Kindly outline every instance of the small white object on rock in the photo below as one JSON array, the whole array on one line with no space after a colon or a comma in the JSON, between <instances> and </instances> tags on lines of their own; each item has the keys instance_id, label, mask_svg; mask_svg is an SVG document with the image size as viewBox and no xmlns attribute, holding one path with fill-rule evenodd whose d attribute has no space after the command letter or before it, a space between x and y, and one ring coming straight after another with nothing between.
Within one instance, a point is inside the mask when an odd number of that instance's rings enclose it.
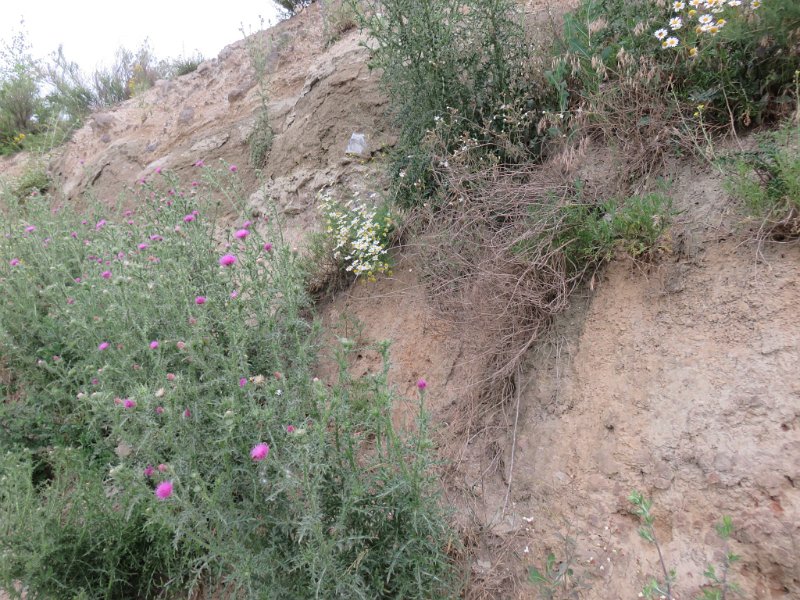
<instances>
[{"instance_id":1,"label":"small white object on rock","mask_svg":"<svg viewBox=\"0 0 800 600\"><path fill-rule=\"evenodd\" d=\"M366 154L368 149L365 134L353 132L351 136L346 150L346 154L351 155L357 155L362 156Z\"/></svg>"}]
</instances>

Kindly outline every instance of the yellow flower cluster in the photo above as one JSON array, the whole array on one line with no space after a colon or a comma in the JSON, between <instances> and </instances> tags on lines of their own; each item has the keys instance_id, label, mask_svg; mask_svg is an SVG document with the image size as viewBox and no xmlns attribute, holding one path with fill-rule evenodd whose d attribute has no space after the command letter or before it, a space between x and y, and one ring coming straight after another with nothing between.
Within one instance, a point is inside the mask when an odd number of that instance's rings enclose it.
<instances>
[{"instance_id":1,"label":"yellow flower cluster","mask_svg":"<svg viewBox=\"0 0 800 600\"><path fill-rule=\"evenodd\" d=\"M731 17L735 17L746 8L744 0L689 0L685 2L681 0L675 0L672 6L674 16L669 19L668 25L655 31L654 35L661 43L662 49L671 49L676 48L680 45L680 41L675 32L695 21L694 26L691 30L698 36L703 34L716 35L727 24L727 19L715 16L727 11ZM752 10L758 9L761 5L761 0L750 0L747 6ZM697 56L698 50L695 45L689 48L689 55L692 59Z\"/></svg>"},{"instance_id":2,"label":"yellow flower cluster","mask_svg":"<svg viewBox=\"0 0 800 600\"><path fill-rule=\"evenodd\" d=\"M334 244L333 251L334 259L343 263L346 271L351 272L358 277L364 277L369 281L375 281L378 274L388 274L390 270L387 239L392 220L388 216L379 217L376 210L353 199L342 206L325 193L322 197L322 209L327 234L333 237Z\"/></svg>"}]
</instances>

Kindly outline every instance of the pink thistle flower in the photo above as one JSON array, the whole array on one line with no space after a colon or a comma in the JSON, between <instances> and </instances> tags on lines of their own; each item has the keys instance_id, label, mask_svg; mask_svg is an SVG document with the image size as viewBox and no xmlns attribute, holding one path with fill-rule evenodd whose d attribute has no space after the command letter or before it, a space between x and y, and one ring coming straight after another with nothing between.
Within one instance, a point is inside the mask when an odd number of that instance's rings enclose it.
<instances>
[{"instance_id":1,"label":"pink thistle flower","mask_svg":"<svg viewBox=\"0 0 800 600\"><path fill-rule=\"evenodd\" d=\"M234 234L237 239L243 240L250 234L249 230L245 229L241 229L237 231Z\"/></svg>"},{"instance_id":2,"label":"pink thistle flower","mask_svg":"<svg viewBox=\"0 0 800 600\"><path fill-rule=\"evenodd\" d=\"M199 186L199 182L196 181L192 181L191 183L191 187L195 187Z\"/></svg>"},{"instance_id":3,"label":"pink thistle flower","mask_svg":"<svg viewBox=\"0 0 800 600\"><path fill-rule=\"evenodd\" d=\"M133 211L131 210L126 210L125 212L124 210L123 216L127 218L128 217L130 217L133 213Z\"/></svg>"},{"instance_id":4,"label":"pink thistle flower","mask_svg":"<svg viewBox=\"0 0 800 600\"><path fill-rule=\"evenodd\" d=\"M263 245L263 250L267 252L272 252L273 248L273 245L270 243L268 242Z\"/></svg>"},{"instance_id":5,"label":"pink thistle flower","mask_svg":"<svg viewBox=\"0 0 800 600\"><path fill-rule=\"evenodd\" d=\"M9 263L11 267L15 267L19 265L20 264L20 260L16 258L12 258Z\"/></svg>"},{"instance_id":6,"label":"pink thistle flower","mask_svg":"<svg viewBox=\"0 0 800 600\"><path fill-rule=\"evenodd\" d=\"M112 272L108 270L101 272L101 277L105 279L107 279L111 278L112 274Z\"/></svg>"},{"instance_id":7,"label":"pink thistle flower","mask_svg":"<svg viewBox=\"0 0 800 600\"><path fill-rule=\"evenodd\" d=\"M154 234L150 236L150 240L153 241L163 241L163 237L159 235L155 234Z\"/></svg>"},{"instance_id":8,"label":"pink thistle flower","mask_svg":"<svg viewBox=\"0 0 800 600\"><path fill-rule=\"evenodd\" d=\"M229 254L224 254L219 260L219 264L224 267L229 267L236 263L238 259L235 255Z\"/></svg>"},{"instance_id":9,"label":"pink thistle flower","mask_svg":"<svg viewBox=\"0 0 800 600\"><path fill-rule=\"evenodd\" d=\"M73 239L77 239L78 235L77 232L74 231L70 233L70 235Z\"/></svg>"},{"instance_id":10,"label":"pink thistle flower","mask_svg":"<svg viewBox=\"0 0 800 600\"><path fill-rule=\"evenodd\" d=\"M230 165L229 170L231 171L229 172L235 173L238 171L238 167L235 165Z\"/></svg>"},{"instance_id":11,"label":"pink thistle flower","mask_svg":"<svg viewBox=\"0 0 800 600\"><path fill-rule=\"evenodd\" d=\"M163 414L164 410L165 409L161 406L157 406L156 408L155 406L155 413L159 415Z\"/></svg>"},{"instance_id":12,"label":"pink thistle flower","mask_svg":"<svg viewBox=\"0 0 800 600\"><path fill-rule=\"evenodd\" d=\"M194 317L189 317L188 322L191 325L196 325L197 323L197 319Z\"/></svg>"},{"instance_id":13,"label":"pink thistle flower","mask_svg":"<svg viewBox=\"0 0 800 600\"><path fill-rule=\"evenodd\" d=\"M125 399L123 402L123 406L128 409L134 408L136 407L136 403L134 400L130 399Z\"/></svg>"},{"instance_id":14,"label":"pink thistle flower","mask_svg":"<svg viewBox=\"0 0 800 600\"><path fill-rule=\"evenodd\" d=\"M141 251L143 251L149 248L149 245L145 243L141 243L138 245L138 249Z\"/></svg>"},{"instance_id":15,"label":"pink thistle flower","mask_svg":"<svg viewBox=\"0 0 800 600\"><path fill-rule=\"evenodd\" d=\"M110 344L109 343L104 341L105 342L101 342L98 346L98 350L103 351L107 350L110 346Z\"/></svg>"},{"instance_id":16,"label":"pink thistle flower","mask_svg":"<svg viewBox=\"0 0 800 600\"><path fill-rule=\"evenodd\" d=\"M289 434L291 434L295 432L295 428L292 424L286 426L286 432Z\"/></svg>"},{"instance_id":17,"label":"pink thistle flower","mask_svg":"<svg viewBox=\"0 0 800 600\"><path fill-rule=\"evenodd\" d=\"M249 220L246 220L243 224L243 228L247 228L251 226L252 224L253 223Z\"/></svg>"},{"instance_id":18,"label":"pink thistle flower","mask_svg":"<svg viewBox=\"0 0 800 600\"><path fill-rule=\"evenodd\" d=\"M104 219L102 219L96 223L95 228L95 229L99 231L101 229L107 224L107 221Z\"/></svg>"},{"instance_id":19,"label":"pink thistle flower","mask_svg":"<svg viewBox=\"0 0 800 600\"><path fill-rule=\"evenodd\" d=\"M267 456L270 450L267 444L262 442L254 446L251 450L250 455L253 460L258 462L264 460Z\"/></svg>"},{"instance_id":20,"label":"pink thistle flower","mask_svg":"<svg viewBox=\"0 0 800 600\"><path fill-rule=\"evenodd\" d=\"M183 220L185 223L189 223L195 220L195 216L191 214L188 214L184 216Z\"/></svg>"},{"instance_id":21,"label":"pink thistle flower","mask_svg":"<svg viewBox=\"0 0 800 600\"><path fill-rule=\"evenodd\" d=\"M203 167L204 165L204 160L202 159L199 160L194 163L195 168L196 167Z\"/></svg>"},{"instance_id":22,"label":"pink thistle flower","mask_svg":"<svg viewBox=\"0 0 800 600\"><path fill-rule=\"evenodd\" d=\"M159 472L163 472L162 473L167 471L167 465L163 463L160 463L157 468Z\"/></svg>"},{"instance_id":23,"label":"pink thistle flower","mask_svg":"<svg viewBox=\"0 0 800 600\"><path fill-rule=\"evenodd\" d=\"M195 303L198 305L202 305L206 303L206 298L203 296L197 296L195 299Z\"/></svg>"},{"instance_id":24,"label":"pink thistle flower","mask_svg":"<svg viewBox=\"0 0 800 600\"><path fill-rule=\"evenodd\" d=\"M422 391L426 389L428 385L426 380L424 378L420 378L417 383L416 385L417 385L418 390Z\"/></svg>"},{"instance_id":25,"label":"pink thistle flower","mask_svg":"<svg viewBox=\"0 0 800 600\"><path fill-rule=\"evenodd\" d=\"M232 299L236 299L237 298L239 294L237 290L233 290L230 294L230 298Z\"/></svg>"},{"instance_id":26,"label":"pink thistle flower","mask_svg":"<svg viewBox=\"0 0 800 600\"><path fill-rule=\"evenodd\" d=\"M159 342L155 340L152 340L149 345L150 349L154 350L158 348L159 346Z\"/></svg>"},{"instance_id":27,"label":"pink thistle flower","mask_svg":"<svg viewBox=\"0 0 800 600\"><path fill-rule=\"evenodd\" d=\"M182 341L178 341L176 344L177 349L180 350L181 350L185 349L186 345L186 343Z\"/></svg>"},{"instance_id":28,"label":"pink thistle flower","mask_svg":"<svg viewBox=\"0 0 800 600\"><path fill-rule=\"evenodd\" d=\"M247 378L243 377L239 379L239 386L241 387L245 387L247 383Z\"/></svg>"},{"instance_id":29,"label":"pink thistle flower","mask_svg":"<svg viewBox=\"0 0 800 600\"><path fill-rule=\"evenodd\" d=\"M79 284L80 282L81 284L82 279L80 277L76 277L74 280L74 282Z\"/></svg>"},{"instance_id":30,"label":"pink thistle flower","mask_svg":"<svg viewBox=\"0 0 800 600\"><path fill-rule=\"evenodd\" d=\"M26 233L32 233L36 231L36 227L31 225L31 226L26 227L25 230Z\"/></svg>"},{"instance_id":31,"label":"pink thistle flower","mask_svg":"<svg viewBox=\"0 0 800 600\"><path fill-rule=\"evenodd\" d=\"M172 482L167 480L159 483L155 490L155 496L161 500L164 500L168 498L172 495L173 491L173 486Z\"/></svg>"},{"instance_id":32,"label":"pink thistle flower","mask_svg":"<svg viewBox=\"0 0 800 600\"><path fill-rule=\"evenodd\" d=\"M162 168L163 167L159 166L155 168L154 172L157 174L161 174L162 172Z\"/></svg>"},{"instance_id":33,"label":"pink thistle flower","mask_svg":"<svg viewBox=\"0 0 800 600\"><path fill-rule=\"evenodd\" d=\"M183 413L183 417L186 418L190 418L191 416L191 411L187 408L186 408Z\"/></svg>"},{"instance_id":34,"label":"pink thistle flower","mask_svg":"<svg viewBox=\"0 0 800 600\"><path fill-rule=\"evenodd\" d=\"M148 478L149 478L154 474L155 470L152 465L148 464L144 470L143 471L144 476Z\"/></svg>"},{"instance_id":35,"label":"pink thistle flower","mask_svg":"<svg viewBox=\"0 0 800 600\"><path fill-rule=\"evenodd\" d=\"M166 379L169 381L174 381L176 377L174 373L167 373L166 375Z\"/></svg>"},{"instance_id":36,"label":"pink thistle flower","mask_svg":"<svg viewBox=\"0 0 800 600\"><path fill-rule=\"evenodd\" d=\"M96 378L92 378L91 380L91 384L95 386L99 384L99 380ZM44 362L40 360L40 364L44 364Z\"/></svg>"},{"instance_id":37,"label":"pink thistle flower","mask_svg":"<svg viewBox=\"0 0 800 600\"><path fill-rule=\"evenodd\" d=\"M67 304L69 305L73 305L75 303L75 299L70 297L71 298L67 298Z\"/></svg>"}]
</instances>

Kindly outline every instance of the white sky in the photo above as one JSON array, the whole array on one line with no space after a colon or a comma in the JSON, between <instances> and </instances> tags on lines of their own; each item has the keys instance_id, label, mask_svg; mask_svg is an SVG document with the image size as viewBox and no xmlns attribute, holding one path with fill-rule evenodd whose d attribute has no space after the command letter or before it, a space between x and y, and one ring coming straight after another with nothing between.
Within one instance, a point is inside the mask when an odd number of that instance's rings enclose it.
<instances>
[{"instance_id":1,"label":"white sky","mask_svg":"<svg viewBox=\"0 0 800 600\"><path fill-rule=\"evenodd\" d=\"M264 19L265 27L277 21L277 11L271 0L231 0L224 2L209 0L190 2L183 0L134 0L130 3L114 0L0 0L0 40L7 41L20 29L20 20L24 19L23 28L35 58L45 58L63 44L65 56L80 65L84 72L92 72L98 65L111 65L116 49L122 46L136 51L147 38L156 58L161 59L195 55L199 50L205 58L214 58L225 46L242 38L241 27L248 33L261 29L260 15Z\"/></svg>"}]
</instances>

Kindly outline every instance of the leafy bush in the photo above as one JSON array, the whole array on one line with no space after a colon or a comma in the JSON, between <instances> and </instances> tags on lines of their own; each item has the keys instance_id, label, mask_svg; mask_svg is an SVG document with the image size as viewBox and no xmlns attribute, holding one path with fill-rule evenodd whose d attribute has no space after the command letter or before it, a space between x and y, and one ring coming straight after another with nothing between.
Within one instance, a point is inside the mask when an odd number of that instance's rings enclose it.
<instances>
[{"instance_id":1,"label":"leafy bush","mask_svg":"<svg viewBox=\"0 0 800 600\"><path fill-rule=\"evenodd\" d=\"M250 153L250 164L259 170L264 167L274 139L274 134L271 124L269 113L269 77L268 68L269 56L275 42L274 37L257 34L245 35L245 44L251 64L256 78L259 103L253 128L248 138L248 142Z\"/></svg>"},{"instance_id":2,"label":"leafy bush","mask_svg":"<svg viewBox=\"0 0 800 600\"><path fill-rule=\"evenodd\" d=\"M66 208L54 212L47 197L31 198L22 204L7 196L0 240L0 277L5 293L0 304L0 341L5 366L14 377L3 382L7 402L0 405L0 443L6 453L0 460L0 588L21 582L30 597L112 598L228 595L243 598L427 598L457 595L451 562L445 552L453 539L437 499L424 414L414 435L400 435L392 429L392 398L385 371L355 382L347 373L348 341L338 351L341 373L330 388L312 377L320 346L317 323L311 321L300 259L283 243L274 223L241 221L229 229L217 219L226 210L215 198L223 196L243 207L245 197L235 169L200 167L204 182L187 192L167 173L139 189L132 210L122 214L94 204L81 216Z\"/></svg>"},{"instance_id":3,"label":"leafy bush","mask_svg":"<svg viewBox=\"0 0 800 600\"><path fill-rule=\"evenodd\" d=\"M293 15L314 2L316 0L273 0L274 4L286 11L289 16Z\"/></svg>"},{"instance_id":4,"label":"leafy bush","mask_svg":"<svg viewBox=\"0 0 800 600\"><path fill-rule=\"evenodd\" d=\"M192 56L183 57L179 57L166 62L167 66L164 73L166 77L171 78L186 75L197 70L198 66L206 59L199 53Z\"/></svg>"},{"instance_id":5,"label":"leafy bush","mask_svg":"<svg viewBox=\"0 0 800 600\"><path fill-rule=\"evenodd\" d=\"M758 149L748 152L741 152L724 160L730 175L726 183L728 191L735 197L742 200L750 214L761 222L760 236L780 239L800 237L800 126L788 125L778 131L761 135L758 140Z\"/></svg>"},{"instance_id":6,"label":"leafy bush","mask_svg":"<svg viewBox=\"0 0 800 600\"><path fill-rule=\"evenodd\" d=\"M760 0L695 0L657 3L647 0L583 0L579 8L566 16L558 70L571 108L576 109L584 99L631 78L650 81L653 93L665 98L676 97L679 112L683 106L704 105L711 122L748 124L775 119L791 110L791 86L798 61L798 33L800 29L800 5L793 0L770 0L761 5Z\"/></svg>"},{"instance_id":7,"label":"leafy bush","mask_svg":"<svg viewBox=\"0 0 800 600\"><path fill-rule=\"evenodd\" d=\"M39 81L37 75L38 65L30 53L30 47L22 32L18 32L0 48L0 153L10 153L20 149L25 139L38 130L38 113L42 108L42 101L39 94Z\"/></svg>"},{"instance_id":8,"label":"leafy bush","mask_svg":"<svg viewBox=\"0 0 800 600\"><path fill-rule=\"evenodd\" d=\"M659 192L649 194L632 196L622 201L614 199L599 203L593 202L571 201L561 204L554 217L550 216L548 208L544 218L555 218L554 228L546 233L552 247L562 253L567 266L567 277L574 277L613 258L615 250L619 248L633 258L644 258L658 251L661 237L671 221L670 199ZM530 217L535 220L543 218L537 210L533 210Z\"/></svg>"},{"instance_id":9,"label":"leafy bush","mask_svg":"<svg viewBox=\"0 0 800 600\"><path fill-rule=\"evenodd\" d=\"M90 111L104 108L123 101L151 87L157 79L176 77L194 71L203 59L200 55L167 60L156 60L146 41L136 52L120 47L111 66L97 69L89 76L83 73L77 64L68 59L61 48L47 60L37 61L32 58L24 33L17 33L0 51L0 154L9 154L23 150L46 151L64 142Z\"/></svg>"},{"instance_id":10,"label":"leafy bush","mask_svg":"<svg viewBox=\"0 0 800 600\"><path fill-rule=\"evenodd\" d=\"M323 19L324 35L326 41L326 45L330 46L340 39L347 32L358 27L358 17L351 3L346 0L324 0L321 4L321 10Z\"/></svg>"},{"instance_id":11,"label":"leafy bush","mask_svg":"<svg viewBox=\"0 0 800 600\"><path fill-rule=\"evenodd\" d=\"M11 186L11 192L19 202L24 202L26 198L33 196L38 196L47 192L51 185L51 180L45 165L40 161L31 161L22 174Z\"/></svg>"},{"instance_id":12,"label":"leafy bush","mask_svg":"<svg viewBox=\"0 0 800 600\"><path fill-rule=\"evenodd\" d=\"M457 150L470 140L501 162L516 162L536 152L539 140L534 115L542 91L536 78L530 75L529 46L513 0L495 0L487 2L475 0L371 0L367 3L351 1L363 25L377 42L370 65L382 69L383 82L390 96L395 118L401 132L392 169L399 203L412 206L431 196L436 186L432 168L433 152L423 140L435 129L448 152ZM521 115L522 119L507 118L513 114Z\"/></svg>"}]
</instances>

